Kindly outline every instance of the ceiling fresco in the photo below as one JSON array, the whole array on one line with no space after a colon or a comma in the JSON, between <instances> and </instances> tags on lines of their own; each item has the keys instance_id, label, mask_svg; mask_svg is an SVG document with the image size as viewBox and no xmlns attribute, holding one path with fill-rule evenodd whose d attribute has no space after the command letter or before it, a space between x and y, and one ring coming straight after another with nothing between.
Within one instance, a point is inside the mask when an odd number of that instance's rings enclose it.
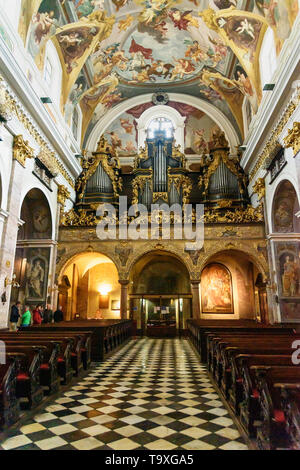
<instances>
[{"instance_id":1,"label":"ceiling fresco","mask_svg":"<svg viewBox=\"0 0 300 470\"><path fill-rule=\"evenodd\" d=\"M273 28L277 54L290 33L298 11L298 0L292 0L187 0L22 0L22 12L19 25L19 33L38 67L42 71L45 63L46 45L50 39L56 47L63 71L63 86L61 100L61 109L69 123L74 109L79 104L83 114L83 145L87 142L88 136L101 117L119 103L137 95L154 92L161 88L168 92L183 93L208 101L222 111L235 127L242 140L244 127L242 108L246 96L255 115L262 96L259 69L259 55L264 35L269 27ZM134 151L129 143L129 150Z\"/></svg>"}]
</instances>

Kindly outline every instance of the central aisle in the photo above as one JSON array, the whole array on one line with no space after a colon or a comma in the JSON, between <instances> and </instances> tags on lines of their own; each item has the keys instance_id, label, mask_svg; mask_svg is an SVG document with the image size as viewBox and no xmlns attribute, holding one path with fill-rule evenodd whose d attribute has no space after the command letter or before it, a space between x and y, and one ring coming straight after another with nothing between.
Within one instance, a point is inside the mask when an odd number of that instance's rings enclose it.
<instances>
[{"instance_id":1,"label":"central aisle","mask_svg":"<svg viewBox=\"0 0 300 470\"><path fill-rule=\"evenodd\" d=\"M94 367L88 376L67 391L25 425L21 429L15 436L2 443L2 449L19 449L126 450L145 449L152 450L211 450L219 448L226 450L247 450L246 446L229 415L219 398L208 377L204 366L199 363L199 359L187 340L179 339L147 339L133 340L105 362Z\"/></svg>"}]
</instances>

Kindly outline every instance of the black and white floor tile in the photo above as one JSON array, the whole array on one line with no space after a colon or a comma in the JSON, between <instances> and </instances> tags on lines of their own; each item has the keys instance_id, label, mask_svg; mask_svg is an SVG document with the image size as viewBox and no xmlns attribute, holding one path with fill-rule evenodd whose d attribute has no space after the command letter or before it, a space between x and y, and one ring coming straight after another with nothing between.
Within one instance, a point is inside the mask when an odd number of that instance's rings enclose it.
<instances>
[{"instance_id":1,"label":"black and white floor tile","mask_svg":"<svg viewBox=\"0 0 300 470\"><path fill-rule=\"evenodd\" d=\"M247 450L247 447L210 381L204 365L200 364L199 359L187 340L181 339L152 339L147 338L132 341L103 363L95 364L88 376L84 378L37 414L20 428L14 435L0 444L1 450L155 450Z\"/></svg>"}]
</instances>

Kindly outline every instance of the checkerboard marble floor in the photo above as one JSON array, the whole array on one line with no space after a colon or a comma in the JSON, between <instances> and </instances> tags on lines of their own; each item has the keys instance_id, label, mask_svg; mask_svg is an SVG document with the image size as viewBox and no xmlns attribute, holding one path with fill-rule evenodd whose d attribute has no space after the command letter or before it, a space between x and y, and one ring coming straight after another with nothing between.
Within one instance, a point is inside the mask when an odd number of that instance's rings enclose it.
<instances>
[{"instance_id":1,"label":"checkerboard marble floor","mask_svg":"<svg viewBox=\"0 0 300 470\"><path fill-rule=\"evenodd\" d=\"M1 450L174 450L247 450L246 446L227 411L220 400L206 372L205 366L200 364L199 359L187 340L181 339L153 339L145 338L132 341L103 363L95 364L88 376L81 380L26 423L11 437L0 444Z\"/></svg>"}]
</instances>

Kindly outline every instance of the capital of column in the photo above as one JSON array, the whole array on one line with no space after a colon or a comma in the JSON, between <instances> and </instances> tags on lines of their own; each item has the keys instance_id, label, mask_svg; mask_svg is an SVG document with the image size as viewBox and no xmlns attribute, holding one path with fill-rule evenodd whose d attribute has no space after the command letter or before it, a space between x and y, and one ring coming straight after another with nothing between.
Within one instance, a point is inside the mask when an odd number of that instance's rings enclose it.
<instances>
[{"instance_id":1,"label":"capital of column","mask_svg":"<svg viewBox=\"0 0 300 470\"><path fill-rule=\"evenodd\" d=\"M195 287L199 286L200 282L200 279L196 280L192 279L194 280L190 280L192 286Z\"/></svg>"},{"instance_id":2,"label":"capital of column","mask_svg":"<svg viewBox=\"0 0 300 470\"><path fill-rule=\"evenodd\" d=\"M124 287L129 286L127 285L131 282L128 280L119 280L119 284L121 284L121 286L126 286Z\"/></svg>"}]
</instances>

